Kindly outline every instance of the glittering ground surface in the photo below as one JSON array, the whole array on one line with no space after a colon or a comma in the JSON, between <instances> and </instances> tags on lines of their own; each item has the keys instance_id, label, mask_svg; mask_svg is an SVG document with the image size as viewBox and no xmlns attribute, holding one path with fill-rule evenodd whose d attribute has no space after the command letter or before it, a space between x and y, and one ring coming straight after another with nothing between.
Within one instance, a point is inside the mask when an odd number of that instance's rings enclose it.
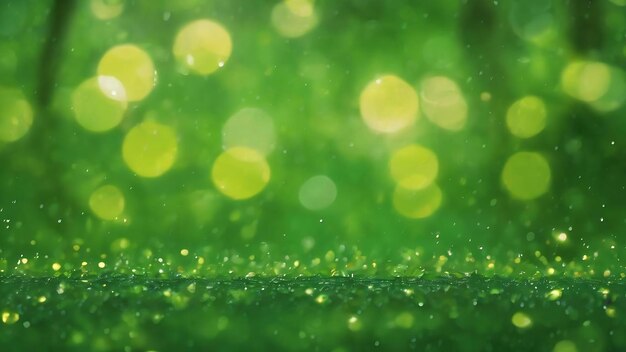
<instances>
[{"instance_id":1,"label":"glittering ground surface","mask_svg":"<svg viewBox=\"0 0 626 352\"><path fill-rule=\"evenodd\" d=\"M239 350L253 347L257 350L314 350L333 351L356 350L439 350L486 351L490 350L579 351L626 350L626 322L624 318L626 287L624 282L597 281L584 279L516 280L497 277L489 278L480 276L420 278L375 279L351 277L326 277L214 279L179 278L161 279L139 276L103 276L77 277L32 278L12 276L0 278L0 295L3 299L2 324L0 328L0 341L12 341L1 350L126 350L133 351L214 350Z\"/></svg>"},{"instance_id":2,"label":"glittering ground surface","mask_svg":"<svg viewBox=\"0 0 626 352\"><path fill-rule=\"evenodd\" d=\"M292 350L549 351L553 352L626 351L626 265L626 201L626 0L441 0L437 1L291 0L0 0L0 351L67 351Z\"/></svg>"}]
</instances>

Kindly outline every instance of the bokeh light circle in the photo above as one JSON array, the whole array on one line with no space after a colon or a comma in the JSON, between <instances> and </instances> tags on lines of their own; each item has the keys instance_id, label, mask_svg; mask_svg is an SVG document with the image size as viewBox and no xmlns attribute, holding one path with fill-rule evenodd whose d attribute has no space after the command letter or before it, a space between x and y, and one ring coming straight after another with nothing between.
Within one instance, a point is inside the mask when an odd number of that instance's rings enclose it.
<instances>
[{"instance_id":1,"label":"bokeh light circle","mask_svg":"<svg viewBox=\"0 0 626 352\"><path fill-rule=\"evenodd\" d=\"M561 75L561 85L564 91L569 95L579 100L590 103L598 100L606 93L610 86L611 76L610 67L604 63L591 61L574 61L566 66Z\"/></svg>"},{"instance_id":2,"label":"bokeh light circle","mask_svg":"<svg viewBox=\"0 0 626 352\"><path fill-rule=\"evenodd\" d=\"M390 160L389 165L391 175L395 182L404 188L413 190L417 190L425 188L432 184L436 178L438 173L439 167L438 159L435 153L429 149L419 145L413 144L401 148L394 151Z\"/></svg>"},{"instance_id":3,"label":"bokeh light circle","mask_svg":"<svg viewBox=\"0 0 626 352\"><path fill-rule=\"evenodd\" d=\"M269 154L275 147L276 137L274 122L271 117L261 109L253 108L245 108L238 111L227 120L222 129L222 142L224 149L227 149L240 146L254 149L265 155Z\"/></svg>"},{"instance_id":4,"label":"bokeh light circle","mask_svg":"<svg viewBox=\"0 0 626 352\"><path fill-rule=\"evenodd\" d=\"M218 156L213 165L211 175L212 180L217 189L223 194L232 199L241 200L250 198L261 192L268 185L270 178L270 167L262 154L255 150L247 147L235 147L227 150Z\"/></svg>"},{"instance_id":5,"label":"bokeh light circle","mask_svg":"<svg viewBox=\"0 0 626 352\"><path fill-rule=\"evenodd\" d=\"M407 189L397 184L393 194L393 205L397 212L406 217L414 219L419 219L429 217L440 207L442 200L442 193L438 185L433 183L430 187L418 190Z\"/></svg>"},{"instance_id":6,"label":"bokeh light circle","mask_svg":"<svg viewBox=\"0 0 626 352\"><path fill-rule=\"evenodd\" d=\"M173 53L176 59L182 66L199 75L207 75L212 73L224 66L231 54L232 48L232 41L229 33L220 23L205 19L191 22L187 24L180 30L176 36L173 48Z\"/></svg>"},{"instance_id":7,"label":"bokeh light circle","mask_svg":"<svg viewBox=\"0 0 626 352\"><path fill-rule=\"evenodd\" d=\"M124 210L125 204L125 199L123 194L116 186L110 185L104 185L95 190L91 195L89 199L89 204L90 208L95 215L104 220L113 220L119 217Z\"/></svg>"},{"instance_id":8,"label":"bokeh light circle","mask_svg":"<svg viewBox=\"0 0 626 352\"><path fill-rule=\"evenodd\" d=\"M29 130L33 122L33 111L30 104L20 90L11 88L0 87L0 141L5 142L13 142L23 137Z\"/></svg>"},{"instance_id":9,"label":"bokeh light circle","mask_svg":"<svg viewBox=\"0 0 626 352\"><path fill-rule=\"evenodd\" d=\"M569 340L561 340L555 344L554 349L553 347L553 352L578 352L577 346L576 345L573 341Z\"/></svg>"},{"instance_id":10,"label":"bokeh light circle","mask_svg":"<svg viewBox=\"0 0 626 352\"><path fill-rule=\"evenodd\" d=\"M84 128L93 132L103 132L111 129L118 125L121 121L127 108L127 104L125 100L116 100L104 93L101 87L100 81L104 81L103 87L107 87L115 84L105 82L117 82L120 84L118 80L113 77L94 78L82 82L72 93L72 108L77 122ZM117 89L122 89L119 95L115 94L112 96L125 96L123 89L120 85Z\"/></svg>"},{"instance_id":11,"label":"bokeh light circle","mask_svg":"<svg viewBox=\"0 0 626 352\"><path fill-rule=\"evenodd\" d=\"M541 132L545 127L547 114L545 104L540 98L533 96L526 96L514 102L507 111L506 118L507 127L512 134L521 138L529 138L534 136Z\"/></svg>"},{"instance_id":12,"label":"bokeh light circle","mask_svg":"<svg viewBox=\"0 0 626 352\"><path fill-rule=\"evenodd\" d=\"M517 312L512 316L511 320L512 324L518 328L523 329L528 328L532 326L532 319L526 314L522 312Z\"/></svg>"},{"instance_id":13,"label":"bokeh light circle","mask_svg":"<svg viewBox=\"0 0 626 352\"><path fill-rule=\"evenodd\" d=\"M90 8L93 15L97 18L101 20L110 20L119 16L123 12L124 8L124 0L90 0Z\"/></svg>"},{"instance_id":14,"label":"bokeh light circle","mask_svg":"<svg viewBox=\"0 0 626 352\"><path fill-rule=\"evenodd\" d=\"M626 76L624 72L621 68L611 66L609 67L610 73L610 81L606 91L600 98L590 103L592 108L599 112L604 113L616 110L623 106L623 105L626 100Z\"/></svg>"},{"instance_id":15,"label":"bokeh light circle","mask_svg":"<svg viewBox=\"0 0 626 352\"><path fill-rule=\"evenodd\" d=\"M156 75L154 65L152 59L143 49L131 44L124 44L113 47L104 54L99 63L97 71L99 76L109 76L114 77L123 85L125 92L127 101L139 101L143 99L153 90L156 80ZM102 88L104 91L108 90L107 86Z\"/></svg>"},{"instance_id":16,"label":"bokeh light circle","mask_svg":"<svg viewBox=\"0 0 626 352\"><path fill-rule=\"evenodd\" d=\"M418 97L414 88L399 77L392 75L386 75L378 78L367 85L360 94L360 109L361 115L367 126L374 131L382 133L395 133L413 124L417 118L418 108Z\"/></svg>"},{"instance_id":17,"label":"bokeh light circle","mask_svg":"<svg viewBox=\"0 0 626 352\"><path fill-rule=\"evenodd\" d=\"M337 189L335 184L332 179L324 175L317 175L310 178L301 185L299 192L299 200L302 206L310 210L320 210L328 207L335 201L337 194Z\"/></svg>"},{"instance_id":18,"label":"bokeh light circle","mask_svg":"<svg viewBox=\"0 0 626 352\"><path fill-rule=\"evenodd\" d=\"M128 167L139 176L146 177L157 177L168 171L172 166L176 158L178 148L176 135L174 131L171 127L152 121L145 121L132 128L126 135L124 139L122 151L124 160Z\"/></svg>"},{"instance_id":19,"label":"bokeh light circle","mask_svg":"<svg viewBox=\"0 0 626 352\"><path fill-rule=\"evenodd\" d=\"M431 122L442 128L452 131L458 131L464 127L467 119L468 105L457 84L449 78L442 76L435 76L424 79L421 84L420 97L421 107L424 114Z\"/></svg>"},{"instance_id":20,"label":"bokeh light circle","mask_svg":"<svg viewBox=\"0 0 626 352\"><path fill-rule=\"evenodd\" d=\"M509 21L514 32L521 38L533 42L541 42L541 39L546 37L554 30L555 24L553 4L551 0L516 0L511 2L509 13Z\"/></svg>"},{"instance_id":21,"label":"bokeh light circle","mask_svg":"<svg viewBox=\"0 0 626 352\"><path fill-rule=\"evenodd\" d=\"M541 154L533 152L518 152L509 157L504 166L501 177L503 184L512 197L521 200L532 200L542 195L548 191L551 179L551 172L549 164Z\"/></svg>"},{"instance_id":22,"label":"bokeh light circle","mask_svg":"<svg viewBox=\"0 0 626 352\"><path fill-rule=\"evenodd\" d=\"M271 15L271 23L279 34L288 38L294 38L302 36L314 29L318 22L318 18L314 8L312 0L286 0L276 4L273 9Z\"/></svg>"}]
</instances>

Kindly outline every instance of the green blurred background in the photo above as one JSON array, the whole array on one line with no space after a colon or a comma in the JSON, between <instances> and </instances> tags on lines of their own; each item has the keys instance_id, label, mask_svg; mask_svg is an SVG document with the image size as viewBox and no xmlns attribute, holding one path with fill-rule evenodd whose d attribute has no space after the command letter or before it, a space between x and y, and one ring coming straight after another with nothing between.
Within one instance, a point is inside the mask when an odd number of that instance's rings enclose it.
<instances>
[{"instance_id":1,"label":"green blurred background","mask_svg":"<svg viewBox=\"0 0 626 352\"><path fill-rule=\"evenodd\" d=\"M202 277L300 275L359 275L365 277L409 276L447 272L530 277L550 276L619 277L626 275L620 259L626 255L622 232L625 218L626 130L623 69L626 62L626 11L623 1L324 1L306 2L317 18L298 37L286 37L271 15L280 2L272 1L44 1L4 0L0 5L0 87L19 90L33 110L33 124L23 138L0 143L0 272L38 276L112 273ZM431 76L444 76L456 82L467 105L467 122L458 132L440 128L420 112L416 122L398 133L385 134L370 130L361 117L358 98L369 82L384 74L399 76L419 93L422 81ZM157 73L156 85L144 100L129 103L120 125L101 133L89 132L76 122L71 95L82 82L96 75L99 61L110 48L130 42L149 54ZM272 176L262 192L246 200L233 200L221 193L211 179L211 167L222 152L222 129L227 119L243 108L260 108L274 121L276 145L266 159ZM392 198L395 186L387 165L394 151L413 142L435 151L439 161L437 183L443 193L441 205L431 217L409 219L394 209ZM171 51L180 28L199 18L219 22L232 38L232 53L222 68L204 77L184 70ZM132 128L147 119L173 128L179 148L172 168L157 178L143 178L132 172L122 158L123 139ZM512 198L500 179L506 159L520 150L540 153L550 165L551 179L547 193L529 201ZM563 86L563 72L571 62L593 63L610 69L609 108L571 96ZM532 138L515 138L506 127L507 109L517 100L530 94L542 98L547 112L545 129ZM323 210L308 210L299 201L300 186L314 175L326 175L336 184L337 198ZM126 198L123 213L115 220L102 220L90 209L89 198L99 186L114 184ZM0 117L7 119L12 100L4 97Z\"/></svg>"}]
</instances>

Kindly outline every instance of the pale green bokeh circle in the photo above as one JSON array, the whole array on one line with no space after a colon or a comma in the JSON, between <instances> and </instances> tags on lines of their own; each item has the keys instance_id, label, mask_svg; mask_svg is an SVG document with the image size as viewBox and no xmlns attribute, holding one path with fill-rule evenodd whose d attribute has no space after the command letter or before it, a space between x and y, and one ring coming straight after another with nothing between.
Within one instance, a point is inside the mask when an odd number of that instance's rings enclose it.
<instances>
[{"instance_id":1,"label":"pale green bokeh circle","mask_svg":"<svg viewBox=\"0 0 626 352\"><path fill-rule=\"evenodd\" d=\"M245 108L238 111L227 120L222 129L222 142L224 149L228 149L239 146L252 148L264 155L268 154L274 149L276 142L276 134L273 119L261 109L253 108Z\"/></svg>"},{"instance_id":2,"label":"pale green bokeh circle","mask_svg":"<svg viewBox=\"0 0 626 352\"><path fill-rule=\"evenodd\" d=\"M318 17L315 11L312 0L286 0L277 3L272 10L270 19L273 26L280 35L289 38L294 38L301 37L315 28L318 23Z\"/></svg>"},{"instance_id":3,"label":"pale green bokeh circle","mask_svg":"<svg viewBox=\"0 0 626 352\"><path fill-rule=\"evenodd\" d=\"M465 126L468 112L468 105L457 84L449 78L442 76L435 76L424 79L420 87L420 96L421 108L424 114L431 122L444 129L452 131L459 131Z\"/></svg>"},{"instance_id":4,"label":"pale green bokeh circle","mask_svg":"<svg viewBox=\"0 0 626 352\"><path fill-rule=\"evenodd\" d=\"M299 192L299 200L302 206L310 210L320 210L328 207L335 201L337 194L337 189L335 184L332 179L324 175L318 175L310 178L301 185Z\"/></svg>"},{"instance_id":5,"label":"pale green bokeh circle","mask_svg":"<svg viewBox=\"0 0 626 352\"><path fill-rule=\"evenodd\" d=\"M21 138L27 133L31 126L33 121L33 109L20 90L0 86L0 141L7 142L13 142Z\"/></svg>"}]
</instances>

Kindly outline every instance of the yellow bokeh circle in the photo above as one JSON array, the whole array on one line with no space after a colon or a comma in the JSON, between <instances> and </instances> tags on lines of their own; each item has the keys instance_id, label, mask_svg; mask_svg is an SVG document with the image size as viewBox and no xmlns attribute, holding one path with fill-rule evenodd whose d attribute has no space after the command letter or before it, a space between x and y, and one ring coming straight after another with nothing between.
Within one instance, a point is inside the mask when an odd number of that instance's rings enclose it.
<instances>
[{"instance_id":1,"label":"yellow bokeh circle","mask_svg":"<svg viewBox=\"0 0 626 352\"><path fill-rule=\"evenodd\" d=\"M219 191L230 198L237 200L248 199L260 193L267 185L270 179L270 168L263 155L254 149L246 147L235 147L227 150L220 154L213 164L211 176L213 182Z\"/></svg>"},{"instance_id":2,"label":"yellow bokeh circle","mask_svg":"<svg viewBox=\"0 0 626 352\"><path fill-rule=\"evenodd\" d=\"M157 177L168 171L172 166L176 158L178 148L176 135L174 131L171 127L152 121L146 121L134 127L127 133L124 139L122 150L123 158L128 167L139 176L146 177Z\"/></svg>"},{"instance_id":3,"label":"yellow bokeh circle","mask_svg":"<svg viewBox=\"0 0 626 352\"><path fill-rule=\"evenodd\" d=\"M360 94L360 110L362 118L368 127L374 131L382 133L395 133L411 125L416 121L418 110L418 97L414 88L402 79L394 75L386 75L378 78L367 85Z\"/></svg>"},{"instance_id":4,"label":"yellow bokeh circle","mask_svg":"<svg viewBox=\"0 0 626 352\"><path fill-rule=\"evenodd\" d=\"M407 189L399 185L396 186L393 195L393 205L397 212L406 217L414 219L419 219L429 217L440 207L442 200L442 193L438 185L433 183L427 188L416 190Z\"/></svg>"},{"instance_id":5,"label":"yellow bokeh circle","mask_svg":"<svg viewBox=\"0 0 626 352\"><path fill-rule=\"evenodd\" d=\"M177 61L185 68L199 75L207 75L212 73L224 66L231 54L232 48L232 43L230 35L226 29L219 23L205 19L191 22L185 25L178 33L175 39L173 49L173 53Z\"/></svg>"},{"instance_id":6,"label":"yellow bokeh circle","mask_svg":"<svg viewBox=\"0 0 626 352\"><path fill-rule=\"evenodd\" d=\"M131 44L122 44L114 47L108 50L103 56L99 62L97 72L99 76L109 76L114 77L123 85L125 92L125 98L129 101L139 101L145 98L152 90L156 83L156 74L154 65L152 59L143 49ZM105 86L102 90L106 90Z\"/></svg>"},{"instance_id":7,"label":"yellow bokeh circle","mask_svg":"<svg viewBox=\"0 0 626 352\"><path fill-rule=\"evenodd\" d=\"M512 134L521 138L529 138L534 136L541 132L545 127L547 114L545 104L540 98L533 96L526 96L514 102L507 111L506 118L507 127Z\"/></svg>"},{"instance_id":8,"label":"yellow bokeh circle","mask_svg":"<svg viewBox=\"0 0 626 352\"><path fill-rule=\"evenodd\" d=\"M549 188L551 179L551 172L549 164L541 154L533 152L518 152L509 157L504 166L501 177L503 184L512 197L521 200L529 200L534 199L546 193Z\"/></svg>"},{"instance_id":9,"label":"yellow bokeh circle","mask_svg":"<svg viewBox=\"0 0 626 352\"><path fill-rule=\"evenodd\" d=\"M95 215L104 220L113 220L119 217L123 212L125 205L125 198L121 191L116 187L112 185L104 185L93 192L89 199L89 204L90 208Z\"/></svg>"},{"instance_id":10,"label":"yellow bokeh circle","mask_svg":"<svg viewBox=\"0 0 626 352\"><path fill-rule=\"evenodd\" d=\"M12 142L21 138L27 133L31 126L33 121L33 109L20 90L4 87L0 87L0 142Z\"/></svg>"},{"instance_id":11,"label":"yellow bokeh circle","mask_svg":"<svg viewBox=\"0 0 626 352\"><path fill-rule=\"evenodd\" d=\"M436 76L425 79L421 84L420 97L421 107L424 114L429 120L441 128L453 131L461 130L465 125L467 118L468 108L467 103L458 86L455 82L448 78L443 76Z\"/></svg>"},{"instance_id":12,"label":"yellow bokeh circle","mask_svg":"<svg viewBox=\"0 0 626 352\"><path fill-rule=\"evenodd\" d=\"M395 182L404 188L408 189L417 190L425 188L432 184L437 177L439 166L438 159L435 153L429 149L419 145L413 144L401 148L393 152L389 165L391 175Z\"/></svg>"},{"instance_id":13,"label":"yellow bokeh circle","mask_svg":"<svg viewBox=\"0 0 626 352\"><path fill-rule=\"evenodd\" d=\"M120 123L124 115L127 105L126 101L113 99L106 95L101 88L100 81L105 80L119 81L112 77L104 77L101 79L95 77L85 81L78 86L72 94L72 108L77 122L84 128L93 132L103 132L111 129Z\"/></svg>"}]
</instances>

